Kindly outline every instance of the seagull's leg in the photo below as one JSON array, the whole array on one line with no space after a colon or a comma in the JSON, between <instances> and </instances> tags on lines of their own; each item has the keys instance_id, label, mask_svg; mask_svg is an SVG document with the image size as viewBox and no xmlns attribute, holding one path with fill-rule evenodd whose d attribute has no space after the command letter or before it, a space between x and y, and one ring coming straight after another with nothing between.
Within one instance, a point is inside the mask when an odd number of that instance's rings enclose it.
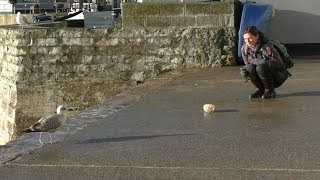
<instances>
[{"instance_id":1,"label":"seagull's leg","mask_svg":"<svg viewBox=\"0 0 320 180\"><path fill-rule=\"evenodd\" d=\"M39 141L40 144L43 144L42 139L41 140L42 136L42 132L40 132Z\"/></svg>"},{"instance_id":2,"label":"seagull's leg","mask_svg":"<svg viewBox=\"0 0 320 180\"><path fill-rule=\"evenodd\" d=\"M52 133L50 133L50 142L52 145Z\"/></svg>"}]
</instances>

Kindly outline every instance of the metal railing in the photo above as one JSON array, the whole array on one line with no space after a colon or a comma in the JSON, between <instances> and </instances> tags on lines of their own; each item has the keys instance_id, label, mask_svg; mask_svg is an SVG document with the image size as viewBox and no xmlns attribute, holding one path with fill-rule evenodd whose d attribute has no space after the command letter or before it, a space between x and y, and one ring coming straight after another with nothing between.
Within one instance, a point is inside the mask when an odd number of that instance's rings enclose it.
<instances>
[{"instance_id":1,"label":"metal railing","mask_svg":"<svg viewBox=\"0 0 320 180\"><path fill-rule=\"evenodd\" d=\"M13 7L11 12L13 13L17 13L19 11L22 13L28 13L32 14L48 12L69 12L70 8L70 5L67 3L63 3L57 2L59 3L15 3Z\"/></svg>"},{"instance_id":2,"label":"metal railing","mask_svg":"<svg viewBox=\"0 0 320 180\"><path fill-rule=\"evenodd\" d=\"M69 4L65 3L37 3L39 4L31 3L16 3L14 11L23 11L26 13L27 13L29 9L29 13L34 13L51 12L67 12L70 8Z\"/></svg>"},{"instance_id":3,"label":"metal railing","mask_svg":"<svg viewBox=\"0 0 320 180\"><path fill-rule=\"evenodd\" d=\"M61 2L53 3L55 2L47 3L42 3L27 2L23 3L15 3L14 5L8 4L0 4L0 13L17 13L18 11L24 14L36 14L48 12L48 13L53 12L57 12L55 13L62 12L68 12L76 10L79 10L79 3L72 3L72 6L68 3ZM101 9L99 9L99 5L95 3L83 3L83 7L82 11L87 12L94 12L101 11ZM104 8L103 11L109 10L112 11L112 5L107 4Z\"/></svg>"}]
</instances>

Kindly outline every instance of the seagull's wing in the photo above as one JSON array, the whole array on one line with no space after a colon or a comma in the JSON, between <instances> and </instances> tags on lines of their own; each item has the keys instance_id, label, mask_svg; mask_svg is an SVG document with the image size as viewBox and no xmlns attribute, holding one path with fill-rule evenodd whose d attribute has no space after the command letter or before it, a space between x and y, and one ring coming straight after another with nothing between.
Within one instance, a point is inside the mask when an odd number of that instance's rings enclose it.
<instances>
[{"instance_id":1,"label":"seagull's wing","mask_svg":"<svg viewBox=\"0 0 320 180\"><path fill-rule=\"evenodd\" d=\"M38 131L53 131L58 128L62 123L62 118L64 117L58 114L56 114L54 115L43 117L35 124L32 127L32 129L34 129Z\"/></svg>"},{"instance_id":2,"label":"seagull's wing","mask_svg":"<svg viewBox=\"0 0 320 180\"><path fill-rule=\"evenodd\" d=\"M27 25L28 24L28 20L27 17L22 15L21 17L22 21L22 23L25 23L22 25Z\"/></svg>"},{"instance_id":3,"label":"seagull's wing","mask_svg":"<svg viewBox=\"0 0 320 180\"><path fill-rule=\"evenodd\" d=\"M28 20L26 16L19 14L16 19L16 20L19 25L24 25L22 26L28 25Z\"/></svg>"}]
</instances>

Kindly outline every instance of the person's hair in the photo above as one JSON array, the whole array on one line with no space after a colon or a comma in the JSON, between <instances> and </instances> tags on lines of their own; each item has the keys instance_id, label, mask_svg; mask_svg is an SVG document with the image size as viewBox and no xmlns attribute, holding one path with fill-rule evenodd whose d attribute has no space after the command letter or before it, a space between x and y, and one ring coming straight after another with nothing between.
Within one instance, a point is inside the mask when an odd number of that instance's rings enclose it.
<instances>
[{"instance_id":1,"label":"person's hair","mask_svg":"<svg viewBox=\"0 0 320 180\"><path fill-rule=\"evenodd\" d=\"M249 33L255 36L259 36L259 38L258 39L261 44L263 44L267 42L267 40L263 33L255 26L249 26L245 28L244 33L244 34Z\"/></svg>"}]
</instances>

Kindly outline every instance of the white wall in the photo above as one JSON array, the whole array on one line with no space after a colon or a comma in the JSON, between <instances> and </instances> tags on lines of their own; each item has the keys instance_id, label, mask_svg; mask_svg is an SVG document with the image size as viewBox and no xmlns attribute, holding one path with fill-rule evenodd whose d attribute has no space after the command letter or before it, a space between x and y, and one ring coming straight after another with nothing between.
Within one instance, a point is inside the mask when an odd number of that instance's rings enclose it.
<instances>
[{"instance_id":1,"label":"white wall","mask_svg":"<svg viewBox=\"0 0 320 180\"><path fill-rule=\"evenodd\" d=\"M276 11L275 17L273 18L271 22L269 31L267 35L273 38L279 39L281 41L288 44L297 43L320 43L320 0L254 0L258 3L262 3L271 4L275 7ZM243 2L245 0L239 0Z\"/></svg>"},{"instance_id":2,"label":"white wall","mask_svg":"<svg viewBox=\"0 0 320 180\"><path fill-rule=\"evenodd\" d=\"M0 11L1 13L5 12L9 13L12 12L12 4L5 0L0 0Z\"/></svg>"}]
</instances>

